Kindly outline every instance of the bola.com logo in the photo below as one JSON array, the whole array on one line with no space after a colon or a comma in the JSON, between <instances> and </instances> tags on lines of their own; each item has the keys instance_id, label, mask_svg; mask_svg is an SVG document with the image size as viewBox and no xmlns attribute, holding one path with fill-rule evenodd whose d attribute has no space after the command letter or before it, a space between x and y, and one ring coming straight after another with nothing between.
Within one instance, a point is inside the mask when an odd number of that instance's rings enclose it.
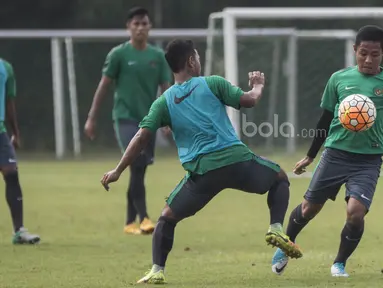
<instances>
[{"instance_id":1,"label":"bola.com logo","mask_svg":"<svg viewBox=\"0 0 383 288\"><path fill-rule=\"evenodd\" d=\"M321 136L325 136L326 130L324 129L302 129L297 132L293 124L289 122L285 122L279 123L279 115L274 113L272 123L268 122L262 122L257 124L251 121L247 120L247 114L241 114L241 130L243 135L250 138L258 135L266 138L270 137L279 138L277 137L290 138L296 137L305 138L313 138L317 135L321 137Z\"/></svg>"}]
</instances>

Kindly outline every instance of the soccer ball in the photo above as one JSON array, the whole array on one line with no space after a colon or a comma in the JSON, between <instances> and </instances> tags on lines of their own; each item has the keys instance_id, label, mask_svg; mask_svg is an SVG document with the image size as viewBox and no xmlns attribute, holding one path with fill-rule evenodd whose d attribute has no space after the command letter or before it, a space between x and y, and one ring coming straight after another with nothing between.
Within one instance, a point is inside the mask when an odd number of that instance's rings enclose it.
<instances>
[{"instance_id":1,"label":"soccer ball","mask_svg":"<svg viewBox=\"0 0 383 288\"><path fill-rule=\"evenodd\" d=\"M338 116L339 120L343 127L350 131L357 132L365 131L372 127L375 121L376 115L376 109L374 104L371 99L363 95L359 94L354 94L346 97L340 104L338 110Z\"/></svg>"}]
</instances>

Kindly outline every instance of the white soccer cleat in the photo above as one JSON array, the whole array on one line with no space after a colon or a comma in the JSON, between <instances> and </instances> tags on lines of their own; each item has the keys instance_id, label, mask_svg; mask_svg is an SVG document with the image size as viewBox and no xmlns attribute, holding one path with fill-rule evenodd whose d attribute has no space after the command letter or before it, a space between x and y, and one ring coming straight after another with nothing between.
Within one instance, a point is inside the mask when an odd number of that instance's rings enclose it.
<instances>
[{"instance_id":1,"label":"white soccer cleat","mask_svg":"<svg viewBox=\"0 0 383 288\"><path fill-rule=\"evenodd\" d=\"M349 273L348 275L345 270L345 265L342 263L334 263L331 268L331 273L333 277L349 277Z\"/></svg>"},{"instance_id":2,"label":"white soccer cleat","mask_svg":"<svg viewBox=\"0 0 383 288\"><path fill-rule=\"evenodd\" d=\"M272 259L272 272L278 275L282 275L284 271L287 266L289 258L287 257L283 251L279 248L278 248L275 253Z\"/></svg>"}]
</instances>

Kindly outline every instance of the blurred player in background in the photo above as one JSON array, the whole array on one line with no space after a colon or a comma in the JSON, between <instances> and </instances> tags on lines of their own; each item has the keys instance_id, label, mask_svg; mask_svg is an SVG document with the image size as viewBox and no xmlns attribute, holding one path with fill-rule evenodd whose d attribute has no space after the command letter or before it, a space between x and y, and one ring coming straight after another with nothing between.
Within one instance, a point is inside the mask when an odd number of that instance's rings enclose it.
<instances>
[{"instance_id":1,"label":"blurred player in background","mask_svg":"<svg viewBox=\"0 0 383 288\"><path fill-rule=\"evenodd\" d=\"M16 81L12 65L8 62L0 58L0 170L3 176L6 188L6 198L11 214L14 229L13 244L34 244L40 242L40 236L31 234L23 227L23 202L22 191L20 185L15 152L14 148L18 148L20 145L20 136L17 122L15 105L16 89ZM11 139L9 139L6 129L5 121L7 121L12 133Z\"/></svg>"},{"instance_id":2,"label":"blurred player in background","mask_svg":"<svg viewBox=\"0 0 383 288\"><path fill-rule=\"evenodd\" d=\"M256 72L249 73L249 84L252 90L247 93L218 76L200 77L201 67L198 53L195 49L192 40L175 40L168 45L166 59L174 74L175 84L153 103L149 113L140 124L141 128L128 147L116 169L106 173L101 181L107 191L109 183L117 181L123 171L132 164L143 148L147 145L157 129L169 125L172 129L180 160L187 173L170 195L159 219L153 237L153 266L150 272L137 283L165 284L164 266L173 245L175 228L178 222L195 214L206 205L221 191L227 188L237 189L251 193L264 194L269 191L267 201L270 211L270 225L266 237L266 242L279 247L291 257L298 258L302 256L300 251L283 232L282 226L289 201L289 181L286 174L277 164L256 155L244 144L239 140L227 115L225 104L236 109L253 107L260 100L264 85L264 73Z\"/></svg>"},{"instance_id":3,"label":"blurred player in background","mask_svg":"<svg viewBox=\"0 0 383 288\"><path fill-rule=\"evenodd\" d=\"M124 151L138 130L138 124L148 112L153 101L157 98L158 89L160 85L162 94L168 88L171 80L171 74L162 51L148 43L148 36L151 25L147 9L137 7L129 10L127 25L131 35L131 40L113 48L107 56L103 69L103 75L95 94L85 127L85 133L91 139L95 139L96 116L107 93L108 89L114 82L115 86L113 118L116 137L122 152ZM146 204L146 194L144 180L147 166L154 162L155 135L152 135L150 143L130 167L130 181L127 193L127 209L126 224L124 228L125 233L133 234L152 233L154 229L154 225L148 216ZM140 220L140 226L135 225L137 214Z\"/></svg>"},{"instance_id":4,"label":"blurred player in background","mask_svg":"<svg viewBox=\"0 0 383 288\"><path fill-rule=\"evenodd\" d=\"M300 232L321 210L328 199L335 200L342 185L346 183L347 214L345 226L342 231L339 250L331 268L331 275L337 277L348 277L345 268L347 260L356 249L362 237L364 230L364 218L370 208L380 173L383 151L383 96L381 92L383 88L383 74L381 66L383 43L383 30L375 26L365 26L359 30L356 36L354 48L356 55L357 66L346 68L334 73L329 79L323 95L321 105L323 113L317 125L317 132L306 157L296 164L294 171L298 175L303 173L308 165L312 163L322 145L326 141L324 150L302 203L292 211L286 234L294 241ZM377 116L374 125L367 131L356 133L343 128L338 118L338 106L343 99L352 94L361 94L371 98L377 108ZM278 248L272 261L272 270L280 275L286 267L289 258Z\"/></svg>"}]
</instances>

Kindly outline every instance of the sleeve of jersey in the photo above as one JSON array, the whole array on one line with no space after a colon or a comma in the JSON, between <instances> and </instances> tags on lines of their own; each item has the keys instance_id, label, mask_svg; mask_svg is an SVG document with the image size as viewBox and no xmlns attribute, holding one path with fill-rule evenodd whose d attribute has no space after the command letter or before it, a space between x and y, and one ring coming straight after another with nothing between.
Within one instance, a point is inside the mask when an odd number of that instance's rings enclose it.
<instances>
[{"instance_id":1,"label":"sleeve of jersey","mask_svg":"<svg viewBox=\"0 0 383 288\"><path fill-rule=\"evenodd\" d=\"M161 50L160 59L160 83L158 84L171 83L172 81L172 77L171 73L170 68L166 60L163 52Z\"/></svg>"},{"instance_id":2,"label":"sleeve of jersey","mask_svg":"<svg viewBox=\"0 0 383 288\"><path fill-rule=\"evenodd\" d=\"M236 109L240 109L240 98L244 93L242 89L232 84L224 78L220 76L209 76L205 78L207 82L208 86L215 96L219 99L226 105L232 107Z\"/></svg>"},{"instance_id":3,"label":"sleeve of jersey","mask_svg":"<svg viewBox=\"0 0 383 288\"><path fill-rule=\"evenodd\" d=\"M321 102L320 107L331 112L334 112L338 99L336 88L336 78L334 74L333 74L328 81L323 94Z\"/></svg>"},{"instance_id":4,"label":"sleeve of jersey","mask_svg":"<svg viewBox=\"0 0 383 288\"><path fill-rule=\"evenodd\" d=\"M5 62L5 66L7 73L6 92L7 97L13 98L16 97L16 81L14 72L13 68L11 64L7 62Z\"/></svg>"},{"instance_id":5,"label":"sleeve of jersey","mask_svg":"<svg viewBox=\"0 0 383 288\"><path fill-rule=\"evenodd\" d=\"M108 77L112 79L116 79L118 75L119 69L119 55L118 51L120 51L116 48L113 48L108 54L106 58L103 66L102 73L103 75Z\"/></svg>"},{"instance_id":6,"label":"sleeve of jersey","mask_svg":"<svg viewBox=\"0 0 383 288\"><path fill-rule=\"evenodd\" d=\"M165 97L163 95L154 101L151 107L149 112L140 123L139 126L141 128L146 128L154 132L158 129L165 126L170 126L170 117Z\"/></svg>"}]
</instances>

